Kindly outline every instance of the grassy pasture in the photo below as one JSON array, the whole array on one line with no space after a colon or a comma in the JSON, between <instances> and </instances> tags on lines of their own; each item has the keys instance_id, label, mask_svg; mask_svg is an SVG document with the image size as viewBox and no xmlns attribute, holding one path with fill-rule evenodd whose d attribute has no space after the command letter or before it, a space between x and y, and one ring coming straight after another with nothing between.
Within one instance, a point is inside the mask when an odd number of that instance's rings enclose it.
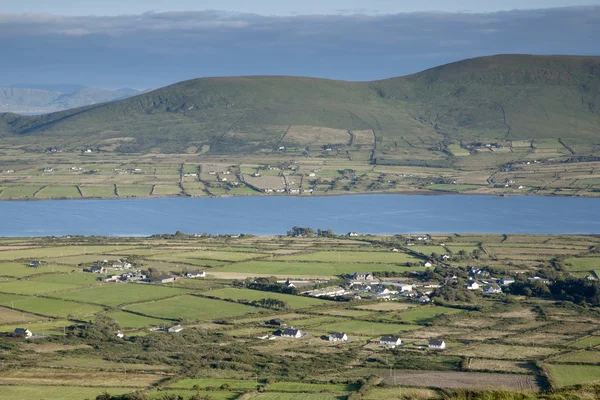
<instances>
[{"instance_id":1,"label":"grassy pasture","mask_svg":"<svg viewBox=\"0 0 600 400\"><path fill-rule=\"evenodd\" d=\"M180 396L185 399L189 399L189 398L197 393L201 396L206 396L212 400L234 400L239 398L243 393L224 391L201 391L197 392L194 390L186 390L180 389L178 390L163 390L152 392L147 392L146 394L149 400L161 400L173 397L165 397L168 396Z\"/></svg>"},{"instance_id":2,"label":"grassy pasture","mask_svg":"<svg viewBox=\"0 0 600 400\"><path fill-rule=\"evenodd\" d=\"M552 358L552 363L575 363L596 364L600 364L600 351L579 351L577 352L569 353L558 357Z\"/></svg>"},{"instance_id":3,"label":"grassy pasture","mask_svg":"<svg viewBox=\"0 0 600 400\"><path fill-rule=\"evenodd\" d=\"M398 334L419 329L421 327L417 325L406 325L382 323L364 321L350 320L346 321L322 324L313 329L318 329L319 331L336 332L344 332L351 334L366 336L388 335L393 334Z\"/></svg>"},{"instance_id":4,"label":"grassy pasture","mask_svg":"<svg viewBox=\"0 0 600 400\"><path fill-rule=\"evenodd\" d=\"M0 307L0 324L28 323L41 320L42 318L38 316L9 309L10 308Z\"/></svg>"},{"instance_id":5,"label":"grassy pasture","mask_svg":"<svg viewBox=\"0 0 600 400\"><path fill-rule=\"evenodd\" d=\"M424 270L424 267L401 267L393 264L379 265L369 265L334 263L285 262L253 261L229 265L218 269L219 272L232 272L280 275L298 276L302 275L315 276L330 276L346 274L351 274L358 271L365 271L369 270L405 272L418 271Z\"/></svg>"},{"instance_id":6,"label":"grassy pasture","mask_svg":"<svg viewBox=\"0 0 600 400\"><path fill-rule=\"evenodd\" d=\"M134 391L135 389L123 387L80 387L74 386L26 385L13 386L3 385L1 391L0 398L7 399L36 399L55 400L72 400L91 399L104 392L114 395L118 395L128 393Z\"/></svg>"},{"instance_id":7,"label":"grassy pasture","mask_svg":"<svg viewBox=\"0 0 600 400\"><path fill-rule=\"evenodd\" d=\"M76 186L48 186L36 193L35 198L77 198L82 197L78 190Z\"/></svg>"},{"instance_id":8,"label":"grassy pasture","mask_svg":"<svg viewBox=\"0 0 600 400\"><path fill-rule=\"evenodd\" d=\"M58 284L69 285L73 287L81 287L93 285L100 285L96 279L98 278L98 274L87 273L79 272L74 273L63 273L45 274L38 276L30 278L31 281L39 282L44 284L48 283L53 284Z\"/></svg>"},{"instance_id":9,"label":"grassy pasture","mask_svg":"<svg viewBox=\"0 0 600 400\"><path fill-rule=\"evenodd\" d=\"M420 400L439 399L437 392L430 389L418 388L394 387L392 388L374 388L366 392L361 398L364 400L384 400Z\"/></svg>"},{"instance_id":10,"label":"grassy pasture","mask_svg":"<svg viewBox=\"0 0 600 400\"><path fill-rule=\"evenodd\" d=\"M300 382L273 382L269 387L269 391L280 392L295 392L299 393L302 392L306 393L333 392L350 392L355 390L358 388L354 385L338 384L316 384Z\"/></svg>"},{"instance_id":11,"label":"grassy pasture","mask_svg":"<svg viewBox=\"0 0 600 400\"><path fill-rule=\"evenodd\" d=\"M50 385L81 386L114 387L122 387L143 388L165 377L161 375L134 373L110 372L105 371L61 370L46 368L24 368L4 371L2 377L3 383L11 385L15 384L32 385Z\"/></svg>"},{"instance_id":12,"label":"grassy pasture","mask_svg":"<svg viewBox=\"0 0 600 400\"><path fill-rule=\"evenodd\" d=\"M100 245L80 246L68 245L66 246L40 247L36 248L14 250L0 251L0 260L7 260L30 259L35 260L56 257L72 256L86 254L101 254L120 250L125 251L129 248L136 248L132 246L109 246Z\"/></svg>"},{"instance_id":13,"label":"grassy pasture","mask_svg":"<svg viewBox=\"0 0 600 400\"><path fill-rule=\"evenodd\" d=\"M558 387L563 387L592 382L596 382L600 381L600 366L582 365L551 364L550 364L547 364Z\"/></svg>"},{"instance_id":14,"label":"grassy pasture","mask_svg":"<svg viewBox=\"0 0 600 400\"><path fill-rule=\"evenodd\" d=\"M179 186L175 185L155 185L153 190L152 193L153 196L176 196L180 194L181 193L181 189Z\"/></svg>"},{"instance_id":15,"label":"grassy pasture","mask_svg":"<svg viewBox=\"0 0 600 400\"><path fill-rule=\"evenodd\" d=\"M20 295L4 294L0 294L0 306L12 308L14 304L14 309L54 317L65 318L69 315L77 319L88 319L103 309L101 307L54 299L35 297L28 297Z\"/></svg>"},{"instance_id":16,"label":"grassy pasture","mask_svg":"<svg viewBox=\"0 0 600 400\"><path fill-rule=\"evenodd\" d=\"M117 283L115 284L105 284L99 287L84 289L61 293L54 296L62 299L76 301L99 304L109 306L160 299L174 296L186 293L187 291L183 289L151 285L128 283Z\"/></svg>"},{"instance_id":17,"label":"grassy pasture","mask_svg":"<svg viewBox=\"0 0 600 400\"><path fill-rule=\"evenodd\" d=\"M169 389L191 389L197 385L201 389L205 389L208 387L219 387L223 385L228 385L230 389L254 389L258 386L255 380L220 379L216 378L197 378L193 379L182 379L168 386ZM259 380L258 385L263 384Z\"/></svg>"},{"instance_id":18,"label":"grassy pasture","mask_svg":"<svg viewBox=\"0 0 600 400\"><path fill-rule=\"evenodd\" d=\"M251 301L269 298L274 298L286 302L293 309L301 309L330 304L332 302L315 298L266 292L248 289L223 288L204 292L202 294L213 297L224 299L242 300L242 299Z\"/></svg>"},{"instance_id":19,"label":"grassy pasture","mask_svg":"<svg viewBox=\"0 0 600 400\"><path fill-rule=\"evenodd\" d=\"M72 289L78 287L67 284L46 282L42 283L32 280L20 280L18 281L0 283L0 292L22 294L44 294L64 290Z\"/></svg>"},{"instance_id":20,"label":"grassy pasture","mask_svg":"<svg viewBox=\"0 0 600 400\"><path fill-rule=\"evenodd\" d=\"M256 313L259 309L249 306L223 301L204 298L196 296L182 296L173 298L146 303L137 304L124 307L124 309L133 311L159 318L197 320L213 320L219 318L225 318L239 316L252 313Z\"/></svg>"},{"instance_id":21,"label":"grassy pasture","mask_svg":"<svg viewBox=\"0 0 600 400\"><path fill-rule=\"evenodd\" d=\"M117 184L117 192L120 197L148 197L150 194L152 189L152 185L144 184Z\"/></svg>"},{"instance_id":22,"label":"grassy pasture","mask_svg":"<svg viewBox=\"0 0 600 400\"><path fill-rule=\"evenodd\" d=\"M258 395L255 399L264 400L346 400L347 395L343 394L323 393L292 393L270 392L266 392Z\"/></svg>"},{"instance_id":23,"label":"grassy pasture","mask_svg":"<svg viewBox=\"0 0 600 400\"><path fill-rule=\"evenodd\" d=\"M553 354L560 350L557 349L546 347L509 345L499 344L491 344L485 343L451 350L446 353L450 354L471 357L504 359L521 360L539 358Z\"/></svg>"},{"instance_id":24,"label":"grassy pasture","mask_svg":"<svg viewBox=\"0 0 600 400\"><path fill-rule=\"evenodd\" d=\"M39 322L21 323L16 324L14 323L7 325L0 325L0 332L13 332L17 328L21 327L25 327L31 330L34 334L55 335L61 335L65 332L63 328L72 324L72 321L62 320L51 320L46 322L42 321Z\"/></svg>"},{"instance_id":25,"label":"grassy pasture","mask_svg":"<svg viewBox=\"0 0 600 400\"><path fill-rule=\"evenodd\" d=\"M458 313L463 310L439 306L428 306L426 307L419 307L409 311L402 312L399 316L403 321L413 323L424 323L429 321L440 315L444 315L445 314L449 315Z\"/></svg>"},{"instance_id":26,"label":"grassy pasture","mask_svg":"<svg viewBox=\"0 0 600 400\"><path fill-rule=\"evenodd\" d=\"M51 272L71 272L73 269L73 267L61 266L57 266L50 264L43 264L39 267L29 267L24 263L8 262L0 263L0 276L8 276L20 278L28 276L41 274Z\"/></svg>"},{"instance_id":27,"label":"grassy pasture","mask_svg":"<svg viewBox=\"0 0 600 400\"><path fill-rule=\"evenodd\" d=\"M600 270L600 257L582 257L580 258L569 258L565 260L565 264L570 271L583 271Z\"/></svg>"},{"instance_id":28,"label":"grassy pasture","mask_svg":"<svg viewBox=\"0 0 600 400\"><path fill-rule=\"evenodd\" d=\"M165 324L164 320L147 317L123 311L114 311L106 314L107 316L116 320L122 328L126 329L133 328L137 329L142 328L153 326L159 326Z\"/></svg>"},{"instance_id":29,"label":"grassy pasture","mask_svg":"<svg viewBox=\"0 0 600 400\"><path fill-rule=\"evenodd\" d=\"M7 186L0 194L0 198L5 199L22 199L33 198L35 193L43 186L36 185L34 186Z\"/></svg>"},{"instance_id":30,"label":"grassy pasture","mask_svg":"<svg viewBox=\"0 0 600 400\"><path fill-rule=\"evenodd\" d=\"M450 192L458 192L472 190L483 186L478 185L460 184L429 184L423 188L435 191Z\"/></svg>"},{"instance_id":31,"label":"grassy pasture","mask_svg":"<svg viewBox=\"0 0 600 400\"><path fill-rule=\"evenodd\" d=\"M108 198L115 197L115 191L114 185L80 185L80 188L84 196L84 197L99 198Z\"/></svg>"},{"instance_id":32,"label":"grassy pasture","mask_svg":"<svg viewBox=\"0 0 600 400\"><path fill-rule=\"evenodd\" d=\"M338 263L380 263L403 264L410 262L416 262L421 260L406 253L382 252L365 252L355 251L351 252L341 251L329 251L327 252L318 252L307 254L301 254L277 257L274 261L316 261ZM376 268L374 265L372 268Z\"/></svg>"},{"instance_id":33,"label":"grassy pasture","mask_svg":"<svg viewBox=\"0 0 600 400\"><path fill-rule=\"evenodd\" d=\"M181 251L168 254L168 259L169 261L178 260L200 259L209 260L238 261L241 261L265 255L253 253L231 252L225 251L203 250L197 250L195 251ZM150 258L163 259L167 259L158 255Z\"/></svg>"},{"instance_id":34,"label":"grassy pasture","mask_svg":"<svg viewBox=\"0 0 600 400\"><path fill-rule=\"evenodd\" d=\"M580 348L585 348L599 346L600 344L600 336L587 336L570 344L571 347Z\"/></svg>"}]
</instances>

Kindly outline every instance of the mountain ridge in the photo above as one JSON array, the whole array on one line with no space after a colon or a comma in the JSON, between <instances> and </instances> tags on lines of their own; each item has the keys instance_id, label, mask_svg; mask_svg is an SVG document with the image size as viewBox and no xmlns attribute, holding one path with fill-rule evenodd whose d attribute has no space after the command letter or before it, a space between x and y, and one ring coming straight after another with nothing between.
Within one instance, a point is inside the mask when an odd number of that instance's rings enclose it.
<instances>
[{"instance_id":1,"label":"mountain ridge","mask_svg":"<svg viewBox=\"0 0 600 400\"><path fill-rule=\"evenodd\" d=\"M178 152L190 145L211 145L211 152L240 153L271 149L285 138L286 126L309 126L343 130L373 130L379 152L398 147L398 142L419 143L428 148L454 142L509 139L562 138L576 143L597 142L600 130L600 56L542 56L513 54L473 58L443 65L414 74L375 81L357 82L290 76L252 76L199 78L181 82L122 100L33 117L3 116L4 126L0 126L0 135L12 138L54 137L66 143L92 139L103 140L130 136L136 140L128 145L129 151L144 152L155 148L163 152ZM299 138L288 145L305 146L312 144Z\"/></svg>"}]
</instances>

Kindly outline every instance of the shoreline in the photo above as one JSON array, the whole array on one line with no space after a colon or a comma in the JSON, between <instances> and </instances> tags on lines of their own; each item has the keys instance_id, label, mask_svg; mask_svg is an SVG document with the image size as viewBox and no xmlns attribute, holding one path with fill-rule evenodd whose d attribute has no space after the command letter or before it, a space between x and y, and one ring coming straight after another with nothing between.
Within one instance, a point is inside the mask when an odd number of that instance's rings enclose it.
<instances>
[{"instance_id":1,"label":"shoreline","mask_svg":"<svg viewBox=\"0 0 600 400\"><path fill-rule=\"evenodd\" d=\"M0 203L5 202L13 202L62 201L109 200L119 201L123 200L164 199L217 199L240 198L251 198L266 197L264 198L281 197L297 198L354 196L361 195L395 195L418 196L475 196L507 198L510 197L535 197L558 198L572 198L593 199L600 198L600 196L585 196L569 194L559 194L555 193L543 194L517 193L511 193L504 196L500 193L481 193L442 191L386 191L384 192L356 192L325 194L294 195L273 193L272 194L233 195L211 196L183 196L179 195L171 196L112 197L78 197L40 198L4 199L0 198Z\"/></svg>"}]
</instances>

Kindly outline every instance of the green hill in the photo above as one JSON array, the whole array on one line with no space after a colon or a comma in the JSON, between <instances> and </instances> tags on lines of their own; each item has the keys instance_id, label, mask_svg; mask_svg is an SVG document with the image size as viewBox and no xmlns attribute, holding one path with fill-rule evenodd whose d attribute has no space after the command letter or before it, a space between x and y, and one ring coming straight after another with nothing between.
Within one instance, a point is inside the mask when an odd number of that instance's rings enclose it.
<instances>
[{"instance_id":1,"label":"green hill","mask_svg":"<svg viewBox=\"0 0 600 400\"><path fill-rule=\"evenodd\" d=\"M371 82L351 82L295 77L264 77L202 78L179 83L123 100L38 116L27 117L5 114L0 117L0 136L11 143L40 148L58 143L64 146L92 146L110 139L120 144L115 150L125 152L160 151L165 153L180 152L190 146L210 145L211 154L271 151L278 146L298 147L340 144L371 146L368 131L376 138L375 159L406 157L401 148L418 158L421 152L446 149L450 143L461 143L558 138L569 143L570 147L593 151L600 143L600 57L502 55L467 60L442 66L409 76ZM346 135L347 130L363 133Z\"/></svg>"}]
</instances>

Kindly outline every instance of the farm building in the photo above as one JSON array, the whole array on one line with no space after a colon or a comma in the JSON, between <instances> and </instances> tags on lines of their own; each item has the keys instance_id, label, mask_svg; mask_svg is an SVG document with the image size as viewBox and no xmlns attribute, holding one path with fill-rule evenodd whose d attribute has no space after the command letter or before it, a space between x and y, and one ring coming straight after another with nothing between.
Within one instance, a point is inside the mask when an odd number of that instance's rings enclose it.
<instances>
[{"instance_id":1,"label":"farm building","mask_svg":"<svg viewBox=\"0 0 600 400\"><path fill-rule=\"evenodd\" d=\"M299 338L302 337L302 334L300 330L299 329L291 328L287 328L281 333L281 337L295 338Z\"/></svg>"},{"instance_id":2,"label":"farm building","mask_svg":"<svg viewBox=\"0 0 600 400\"><path fill-rule=\"evenodd\" d=\"M402 345L403 341L399 338L393 337L382 337L379 342L380 345L383 345L392 348Z\"/></svg>"},{"instance_id":3,"label":"farm building","mask_svg":"<svg viewBox=\"0 0 600 400\"><path fill-rule=\"evenodd\" d=\"M197 270L193 271L188 271L185 275L186 278L202 278L206 277L206 272L204 271Z\"/></svg>"},{"instance_id":4,"label":"farm building","mask_svg":"<svg viewBox=\"0 0 600 400\"><path fill-rule=\"evenodd\" d=\"M351 237L355 237L359 236L359 234L355 232L349 232L347 236Z\"/></svg>"},{"instance_id":5,"label":"farm building","mask_svg":"<svg viewBox=\"0 0 600 400\"><path fill-rule=\"evenodd\" d=\"M500 294L502 293L502 289L499 286L495 285L491 285L489 288L484 291L484 294L492 295L493 294Z\"/></svg>"},{"instance_id":6,"label":"farm building","mask_svg":"<svg viewBox=\"0 0 600 400\"><path fill-rule=\"evenodd\" d=\"M119 338L123 338L124 336L124 335L119 329L116 333L115 331L115 336Z\"/></svg>"},{"instance_id":7,"label":"farm building","mask_svg":"<svg viewBox=\"0 0 600 400\"><path fill-rule=\"evenodd\" d=\"M342 332L334 332L329 336L328 340L332 342L347 341L348 341L348 338L346 334Z\"/></svg>"},{"instance_id":8,"label":"farm building","mask_svg":"<svg viewBox=\"0 0 600 400\"><path fill-rule=\"evenodd\" d=\"M515 280L511 278L502 278L500 281L501 284L504 285L509 285L515 282Z\"/></svg>"},{"instance_id":9,"label":"farm building","mask_svg":"<svg viewBox=\"0 0 600 400\"><path fill-rule=\"evenodd\" d=\"M29 263L29 267L39 267L41 265L41 261L34 260Z\"/></svg>"},{"instance_id":10,"label":"farm building","mask_svg":"<svg viewBox=\"0 0 600 400\"><path fill-rule=\"evenodd\" d=\"M467 289L470 290L477 290L481 287L480 286L476 281L475 283L474 281L467 284Z\"/></svg>"},{"instance_id":11,"label":"farm building","mask_svg":"<svg viewBox=\"0 0 600 400\"><path fill-rule=\"evenodd\" d=\"M374 280L374 277L372 273L363 273L355 272L353 275L353 279L356 280Z\"/></svg>"},{"instance_id":12,"label":"farm building","mask_svg":"<svg viewBox=\"0 0 600 400\"><path fill-rule=\"evenodd\" d=\"M127 262L115 261L112 265L113 268L128 269L132 268L132 264Z\"/></svg>"},{"instance_id":13,"label":"farm building","mask_svg":"<svg viewBox=\"0 0 600 400\"><path fill-rule=\"evenodd\" d=\"M13 331L13 335L16 337L20 337L29 338L33 336L33 334L29 329L25 328L17 328Z\"/></svg>"},{"instance_id":14,"label":"farm building","mask_svg":"<svg viewBox=\"0 0 600 400\"><path fill-rule=\"evenodd\" d=\"M427 268L431 267L434 265L429 261L427 261L423 263L423 266Z\"/></svg>"},{"instance_id":15,"label":"farm building","mask_svg":"<svg viewBox=\"0 0 600 400\"><path fill-rule=\"evenodd\" d=\"M426 304L431 302L431 300L428 296L424 295L425 296L421 296L418 300L418 302L422 304Z\"/></svg>"},{"instance_id":16,"label":"farm building","mask_svg":"<svg viewBox=\"0 0 600 400\"><path fill-rule=\"evenodd\" d=\"M169 333L176 333L181 332L184 328L180 325L177 325L170 327L168 330Z\"/></svg>"},{"instance_id":17,"label":"farm building","mask_svg":"<svg viewBox=\"0 0 600 400\"><path fill-rule=\"evenodd\" d=\"M428 348L433 349L444 349L446 346L446 344L444 340L438 339L432 339L430 340L429 341Z\"/></svg>"},{"instance_id":18,"label":"farm building","mask_svg":"<svg viewBox=\"0 0 600 400\"><path fill-rule=\"evenodd\" d=\"M96 265L89 268L87 268L83 270L84 272L95 273L101 274L106 273L106 268Z\"/></svg>"},{"instance_id":19,"label":"farm building","mask_svg":"<svg viewBox=\"0 0 600 400\"><path fill-rule=\"evenodd\" d=\"M175 281L177 279L173 276L165 275L161 276L155 277L153 277L145 280L148 282L153 283L170 283Z\"/></svg>"}]
</instances>

